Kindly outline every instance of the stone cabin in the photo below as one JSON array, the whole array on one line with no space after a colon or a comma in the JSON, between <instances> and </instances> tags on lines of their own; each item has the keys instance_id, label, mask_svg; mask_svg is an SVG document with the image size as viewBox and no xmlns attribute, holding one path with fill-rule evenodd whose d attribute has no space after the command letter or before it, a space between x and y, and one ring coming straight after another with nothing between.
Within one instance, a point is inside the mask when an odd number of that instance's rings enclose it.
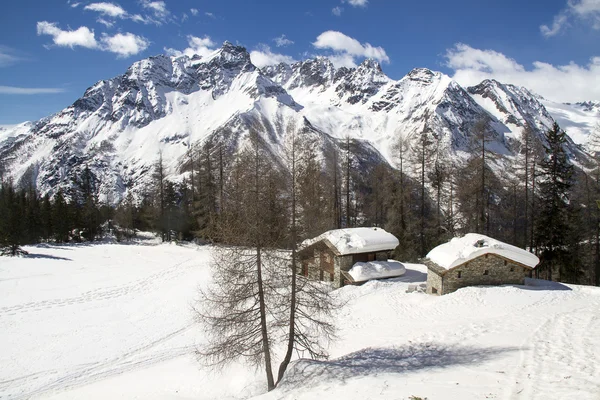
<instances>
[{"instance_id":1,"label":"stone cabin","mask_svg":"<svg viewBox=\"0 0 600 400\"><path fill-rule=\"evenodd\" d=\"M302 244L298 252L299 265L297 272L311 279L332 282L334 287L338 288L348 283L352 283L352 277L347 273L356 262L387 261L391 256L392 251L397 247L399 243L397 238L381 228L368 227L331 230L324 233L315 238L306 240Z\"/></svg>"},{"instance_id":2,"label":"stone cabin","mask_svg":"<svg viewBox=\"0 0 600 400\"><path fill-rule=\"evenodd\" d=\"M533 270L539 262L538 257L520 248L504 243L483 235L470 233L462 237L453 239L449 242L441 245L429 252L424 261L428 269L427 280L427 293L439 295L449 294L465 286L515 284L523 285L526 277L531 277Z\"/></svg>"}]
</instances>

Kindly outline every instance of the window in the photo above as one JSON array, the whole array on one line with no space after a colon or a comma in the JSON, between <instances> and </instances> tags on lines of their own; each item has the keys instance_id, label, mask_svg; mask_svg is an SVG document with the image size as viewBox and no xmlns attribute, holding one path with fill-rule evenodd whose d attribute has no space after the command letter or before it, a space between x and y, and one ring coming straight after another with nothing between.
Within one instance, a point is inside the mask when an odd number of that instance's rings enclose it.
<instances>
[{"instance_id":1,"label":"window","mask_svg":"<svg viewBox=\"0 0 600 400\"><path fill-rule=\"evenodd\" d=\"M320 270L320 280L323 281L323 270Z\"/></svg>"},{"instance_id":2,"label":"window","mask_svg":"<svg viewBox=\"0 0 600 400\"><path fill-rule=\"evenodd\" d=\"M514 266L511 265L510 270L512 272L514 272L515 269Z\"/></svg>"},{"instance_id":3,"label":"window","mask_svg":"<svg viewBox=\"0 0 600 400\"><path fill-rule=\"evenodd\" d=\"M333 282L334 280L334 274L332 273L330 273L330 281Z\"/></svg>"},{"instance_id":4,"label":"window","mask_svg":"<svg viewBox=\"0 0 600 400\"><path fill-rule=\"evenodd\" d=\"M462 274L462 272L461 271L457 271L457 278L461 278Z\"/></svg>"},{"instance_id":5,"label":"window","mask_svg":"<svg viewBox=\"0 0 600 400\"><path fill-rule=\"evenodd\" d=\"M483 275L489 275L489 270L486 269L486 271L485 269Z\"/></svg>"},{"instance_id":6,"label":"window","mask_svg":"<svg viewBox=\"0 0 600 400\"><path fill-rule=\"evenodd\" d=\"M504 260L504 266L508 265L507 264L507 260Z\"/></svg>"}]
</instances>

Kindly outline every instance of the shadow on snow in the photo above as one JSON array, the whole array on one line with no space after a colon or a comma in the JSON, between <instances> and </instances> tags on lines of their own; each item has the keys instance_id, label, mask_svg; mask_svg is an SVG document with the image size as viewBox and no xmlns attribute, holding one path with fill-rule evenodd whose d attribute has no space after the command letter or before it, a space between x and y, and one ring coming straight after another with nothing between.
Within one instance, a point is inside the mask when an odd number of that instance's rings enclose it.
<instances>
[{"instance_id":1,"label":"shadow on snow","mask_svg":"<svg viewBox=\"0 0 600 400\"><path fill-rule=\"evenodd\" d=\"M381 374L399 374L428 369L437 369L460 365L477 366L503 354L520 350L515 347L504 347L480 348L469 346L449 346L444 344L430 343L422 343L389 348L366 348L331 361L322 361L302 359L297 361L289 371L279 386L282 390L291 390L299 387L339 381L343 382L349 379Z\"/></svg>"}]
</instances>

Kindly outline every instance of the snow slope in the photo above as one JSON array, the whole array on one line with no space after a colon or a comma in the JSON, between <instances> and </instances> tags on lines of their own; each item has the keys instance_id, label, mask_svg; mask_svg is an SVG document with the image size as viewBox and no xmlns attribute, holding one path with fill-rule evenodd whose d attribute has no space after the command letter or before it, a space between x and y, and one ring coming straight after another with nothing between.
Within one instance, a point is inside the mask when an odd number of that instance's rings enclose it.
<instances>
[{"instance_id":1,"label":"snow slope","mask_svg":"<svg viewBox=\"0 0 600 400\"><path fill-rule=\"evenodd\" d=\"M482 287L465 288L446 296L427 296L421 290L427 276L423 265L407 264L404 276L385 281L373 281L359 287L349 286L334 292L348 302L338 311L339 339L332 345L330 362L294 361L279 388L266 395L263 373L239 364L219 373L207 371L194 360L194 349L203 340L200 328L193 321L190 307L200 286L208 280L209 251L204 247L144 244L128 245L106 244L26 247L31 254L26 258L0 258L0 399L240 399L255 396L259 399L408 399L411 395L436 399L599 399L600 387L600 288L564 285L532 280L530 286Z\"/></svg>"},{"instance_id":2,"label":"snow slope","mask_svg":"<svg viewBox=\"0 0 600 400\"><path fill-rule=\"evenodd\" d=\"M541 100L547 110L558 123L568 134L572 138L575 143L584 145L587 144L589 136L600 122L600 108L599 103L586 102L586 103L567 104L546 100ZM597 149L592 150L597 151Z\"/></svg>"},{"instance_id":3,"label":"snow slope","mask_svg":"<svg viewBox=\"0 0 600 400\"><path fill-rule=\"evenodd\" d=\"M63 246L27 247L30 257L18 259L0 258L0 398L21 399L53 397L63 399L151 398L160 399L178 395L186 398L207 399L261 392L263 385L252 372L244 370L238 381L227 377L213 377L198 368L194 355L196 344L203 338L192 317L191 308L197 292L198 284L207 280L209 250L168 245L152 245L142 243L137 245L104 244L85 246ZM101 389L88 393L83 386L100 382ZM124 385L115 385L109 382L126 376ZM206 381L212 381L215 387L206 387ZM218 388L219 384L227 388L227 393ZM81 391L68 392L81 387Z\"/></svg>"}]
</instances>

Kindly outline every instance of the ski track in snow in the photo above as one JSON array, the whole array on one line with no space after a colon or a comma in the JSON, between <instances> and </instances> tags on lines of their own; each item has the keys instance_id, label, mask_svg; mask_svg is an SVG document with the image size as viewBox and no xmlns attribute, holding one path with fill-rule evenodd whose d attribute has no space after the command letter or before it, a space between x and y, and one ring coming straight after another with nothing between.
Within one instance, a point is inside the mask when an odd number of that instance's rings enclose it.
<instances>
[{"instance_id":1,"label":"ski track in snow","mask_svg":"<svg viewBox=\"0 0 600 400\"><path fill-rule=\"evenodd\" d=\"M158 285L163 281L175 278L183 274L188 266L183 265L191 260L188 259L145 278L134 281L124 285L96 289L85 292L80 296L68 298L62 298L37 302L31 302L24 304L20 304L13 306L0 308L0 318L6 315L13 316L19 313L35 312L58 307L62 307L94 301L109 300L124 296L141 292L146 292Z\"/></svg>"},{"instance_id":2,"label":"ski track in snow","mask_svg":"<svg viewBox=\"0 0 600 400\"><path fill-rule=\"evenodd\" d=\"M40 370L33 360L25 361L32 364L26 367L33 372L20 376L13 376L6 380L8 370L0 366L0 397L13 400L34 398L63 391L152 365L195 352L196 345L186 333L192 332L195 325L189 313L187 320L179 328L173 323L167 325L170 330L167 334L158 335L149 328L144 340L139 341L140 346L130 347L120 353L110 352L89 356L89 362L69 365L56 365L56 368ZM0 307L0 325L17 325L22 318L44 321L59 318L58 314L67 314L72 313L79 316L76 320L76 325L85 325L90 323L86 312L91 307L109 312L120 307L121 303L129 303L142 300L155 301L159 299L164 286L176 286L197 269L198 262L182 249L182 253L189 256L182 260L180 254L162 268L137 279L127 281L121 284L101 286L72 297L60 297ZM2 279L17 284L28 276ZM138 264L150 263L151 259L140 255ZM93 273L94 261L87 260ZM193 300L193 291L187 301L186 306ZM47 349L66 353L67 349ZM118 279L126 278L130 276L126 273ZM135 251L135 246L125 246ZM19 363L20 359L11 361ZM26 262L29 260L13 260ZM163 318L164 314L156 317ZM70 248L75 251L81 250Z\"/></svg>"}]
</instances>

